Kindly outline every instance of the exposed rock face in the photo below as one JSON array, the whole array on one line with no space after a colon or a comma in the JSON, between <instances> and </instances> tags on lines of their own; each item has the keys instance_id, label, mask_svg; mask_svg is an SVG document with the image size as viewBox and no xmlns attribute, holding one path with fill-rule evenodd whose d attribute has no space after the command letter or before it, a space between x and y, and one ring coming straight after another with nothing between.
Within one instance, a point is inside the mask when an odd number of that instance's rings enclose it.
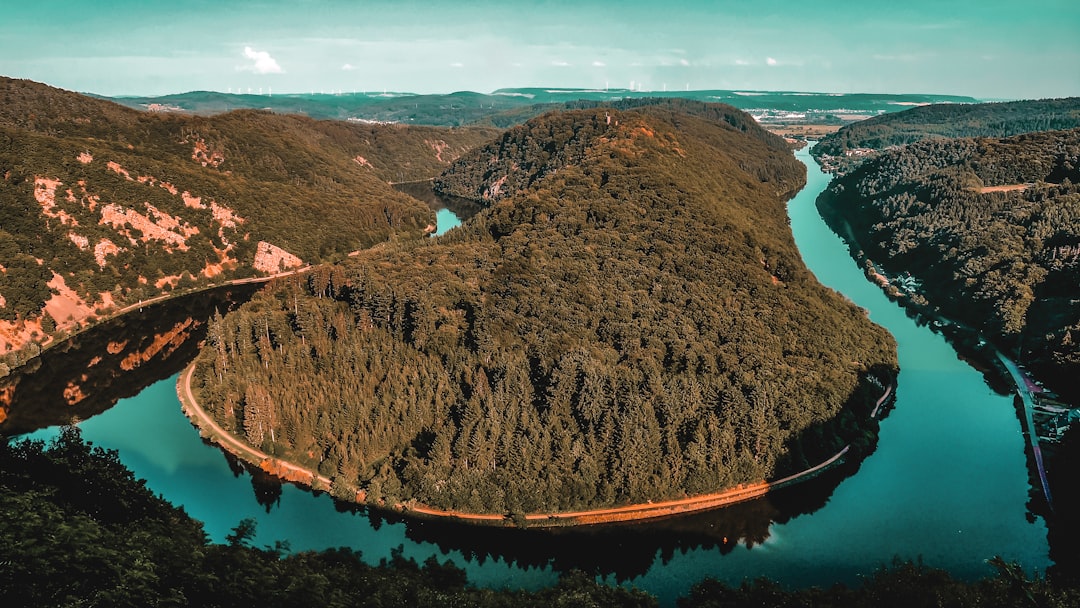
<instances>
[{"instance_id":1,"label":"exposed rock face","mask_svg":"<svg viewBox=\"0 0 1080 608\"><path fill-rule=\"evenodd\" d=\"M219 151L210 149L205 140L200 137L194 142L192 155L191 158L205 167L207 166L217 168L223 163L225 159L223 154Z\"/></svg>"},{"instance_id":2,"label":"exposed rock face","mask_svg":"<svg viewBox=\"0 0 1080 608\"><path fill-rule=\"evenodd\" d=\"M135 210L111 204L104 206L101 211L101 224L113 227L117 232L126 236L132 245L153 240L161 241L167 245L167 250L171 252L174 248L183 251L187 251L186 238L198 233L198 229L180 221L175 217L160 211L148 203L144 203L148 212L147 216ZM141 232L143 237L137 240L131 233L131 229ZM148 216L153 214L154 220Z\"/></svg>"},{"instance_id":3,"label":"exposed rock face","mask_svg":"<svg viewBox=\"0 0 1080 608\"><path fill-rule=\"evenodd\" d=\"M103 239L94 246L94 253L95 259L100 268L104 268L107 262L106 256L112 255L114 256L123 250L108 239Z\"/></svg>"},{"instance_id":4,"label":"exposed rock face","mask_svg":"<svg viewBox=\"0 0 1080 608\"><path fill-rule=\"evenodd\" d=\"M444 140L425 140L425 143L429 145L436 154L436 159L440 162L445 163L449 163L456 159L460 156L452 153L450 158L443 158L443 153L448 150L449 146Z\"/></svg>"},{"instance_id":5,"label":"exposed rock face","mask_svg":"<svg viewBox=\"0 0 1080 608\"><path fill-rule=\"evenodd\" d=\"M300 258L270 243L263 241L259 241L257 251L253 263L253 267L257 270L271 274L302 266L303 262Z\"/></svg>"}]
</instances>

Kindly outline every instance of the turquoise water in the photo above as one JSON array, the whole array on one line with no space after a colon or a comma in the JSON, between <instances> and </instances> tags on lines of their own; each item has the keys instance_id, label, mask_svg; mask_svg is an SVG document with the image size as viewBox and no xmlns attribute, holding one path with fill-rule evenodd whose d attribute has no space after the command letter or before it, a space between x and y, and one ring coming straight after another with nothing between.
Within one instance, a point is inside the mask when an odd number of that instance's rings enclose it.
<instances>
[{"instance_id":1,"label":"turquoise water","mask_svg":"<svg viewBox=\"0 0 1080 608\"><path fill-rule=\"evenodd\" d=\"M815 209L815 198L828 182L804 150L797 155L809 168L808 185L789 205L792 229L806 263L821 282L845 294L897 337L901 369L895 408L882 423L878 447L855 474L839 482L828 498L786 514L769 499L705 516L650 526L629 527L597 534L545 534L471 530L412 522L389 522L360 513L339 512L330 499L285 485L269 510L257 501L249 475L235 475L220 450L204 445L179 410L174 377L156 383L104 413L81 423L85 439L119 451L121 459L154 489L204 523L211 538L220 543L241 518L253 517L259 522L257 544L288 540L293 550L346 546L358 549L373 563L403 545L405 555L421 560L433 554L460 564L476 585L533 588L555 582L558 568L590 567L603 579L644 588L668 603L706 575L739 583L745 577L767 576L792 587L854 581L895 557L917 559L967 578L990 573L985 561L998 554L1033 571L1049 566L1045 524L1027 513L1029 486L1023 442L1011 397L994 394L978 372L963 362L944 338L910 319L862 276L843 244L826 226ZM445 221L438 211L439 234L457 220ZM812 493L808 485L791 490L793 495ZM54 429L36 433L47 438Z\"/></svg>"},{"instance_id":2,"label":"turquoise water","mask_svg":"<svg viewBox=\"0 0 1080 608\"><path fill-rule=\"evenodd\" d=\"M457 215L447 208L437 209L436 216L436 230L435 235L438 236L443 234L449 230L461 224L461 222Z\"/></svg>"}]
</instances>

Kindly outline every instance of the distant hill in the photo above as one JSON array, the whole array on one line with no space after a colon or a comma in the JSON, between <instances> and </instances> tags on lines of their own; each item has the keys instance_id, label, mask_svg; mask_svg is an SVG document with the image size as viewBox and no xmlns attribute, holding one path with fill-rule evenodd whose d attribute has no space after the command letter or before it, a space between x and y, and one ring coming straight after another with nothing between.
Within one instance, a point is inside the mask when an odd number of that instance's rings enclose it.
<instances>
[{"instance_id":1,"label":"distant hill","mask_svg":"<svg viewBox=\"0 0 1080 608\"><path fill-rule=\"evenodd\" d=\"M874 442L874 423L867 414L896 370L895 343L853 304L821 285L803 265L790 232L783 198L805 183L805 170L781 139L764 132L751 117L729 106L674 101L621 109L611 107L549 113L536 118L460 158L438 180L444 188L476 199L488 209L436 240L390 243L314 271L305 285L289 281L213 323L196 371L199 398L226 428L266 451L329 476L334 496L385 506L415 501L446 509L509 514L608 506L711 492L817 464L848 443L862 453Z\"/></svg>"},{"instance_id":2,"label":"distant hill","mask_svg":"<svg viewBox=\"0 0 1080 608\"><path fill-rule=\"evenodd\" d=\"M569 140L538 141L535 129L526 130L510 129L497 140L479 149L478 153L490 159L487 163L456 163L435 180L435 189L446 194L463 198L492 202L523 191L536 181L569 165L584 163L587 148L595 143L590 137L581 136L576 132ZM678 124L680 116L691 116L709 121L715 127L745 134L763 144L775 154L760 159L760 163L746 161L740 164L741 169L778 188L776 195L792 194L803 184L791 181L789 150L787 144L761 127L753 118L731 106L683 99L659 98L640 98L615 101L580 100L564 103L567 110L603 109L608 117L610 112L631 110L666 119ZM505 177L492 182L488 177L501 174ZM506 155L508 149L519 155Z\"/></svg>"},{"instance_id":3,"label":"distant hill","mask_svg":"<svg viewBox=\"0 0 1080 608\"><path fill-rule=\"evenodd\" d=\"M429 207L392 189L388 180L431 178L472 146L488 139L493 131L351 124L247 110L206 117L141 112L32 82L0 78L0 356L43 340L52 332L74 329L90 318L176 288L271 272L284 268L345 257L347 253L391 238L419 237L434 219Z\"/></svg>"},{"instance_id":4,"label":"distant hill","mask_svg":"<svg viewBox=\"0 0 1080 608\"><path fill-rule=\"evenodd\" d=\"M1021 351L1020 358L1061 395L1080 401L1077 378L1080 373L1080 129L1024 134L1008 138L945 139L933 138L881 153L832 183L818 203L827 220L863 254L892 274L909 272L923 284L920 296L948 316L978 329L1002 349Z\"/></svg>"},{"instance_id":5,"label":"distant hill","mask_svg":"<svg viewBox=\"0 0 1080 608\"><path fill-rule=\"evenodd\" d=\"M764 118L791 117L795 120L841 124L847 120L902 110L915 104L942 103L975 103L974 97L910 94L848 94L709 90L637 91L626 89L603 90L567 88L507 88L487 94L471 92L423 95L397 92L366 92L267 94L230 94L202 91L155 97L116 97L113 101L135 109L210 115L238 109L258 109L290 114L301 114L318 119L370 121L443 126L488 125L504 128L518 124L538 115L579 101L602 102L664 98L675 98L707 102L719 102L751 111Z\"/></svg>"},{"instance_id":6,"label":"distant hill","mask_svg":"<svg viewBox=\"0 0 1080 608\"><path fill-rule=\"evenodd\" d=\"M1070 98L977 104L935 104L883 115L848 125L821 140L811 152L827 172L848 172L866 157L878 151L932 138L979 137L1005 137L1030 132L1080 127L1080 98Z\"/></svg>"}]
</instances>

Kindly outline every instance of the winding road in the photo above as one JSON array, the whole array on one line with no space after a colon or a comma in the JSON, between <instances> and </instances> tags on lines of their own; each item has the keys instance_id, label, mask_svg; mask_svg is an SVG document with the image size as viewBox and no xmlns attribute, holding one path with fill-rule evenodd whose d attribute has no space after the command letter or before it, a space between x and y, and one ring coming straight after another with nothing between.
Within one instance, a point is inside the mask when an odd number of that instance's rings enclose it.
<instances>
[{"instance_id":1,"label":"winding road","mask_svg":"<svg viewBox=\"0 0 1080 608\"><path fill-rule=\"evenodd\" d=\"M1035 429L1033 417L1034 398L1029 388L1030 384L1024 373L1016 363L999 351L995 351L997 356L1012 377L1016 386L1016 392L1023 402L1028 441L1032 449L1039 477L1047 503L1052 513L1053 509L1052 497L1044 465L1043 457L1039 443L1038 435Z\"/></svg>"}]
</instances>

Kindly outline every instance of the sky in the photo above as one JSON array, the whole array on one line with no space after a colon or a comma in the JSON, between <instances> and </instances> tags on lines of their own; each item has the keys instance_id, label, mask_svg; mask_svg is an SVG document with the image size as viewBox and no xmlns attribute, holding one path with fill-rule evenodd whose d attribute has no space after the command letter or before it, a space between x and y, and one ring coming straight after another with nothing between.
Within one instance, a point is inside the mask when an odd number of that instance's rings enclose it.
<instances>
[{"instance_id":1,"label":"sky","mask_svg":"<svg viewBox=\"0 0 1080 608\"><path fill-rule=\"evenodd\" d=\"M527 2L476 0L441 1L333 0L9 0L0 15L0 75L30 79L66 89L108 95L157 95L198 90L274 93L380 91L443 93L464 90L487 92L506 87L774 90L850 93L922 93L968 95L985 100L1080 96L1080 0L833 0L829 2L778 0L653 1L552 0Z\"/></svg>"}]
</instances>

